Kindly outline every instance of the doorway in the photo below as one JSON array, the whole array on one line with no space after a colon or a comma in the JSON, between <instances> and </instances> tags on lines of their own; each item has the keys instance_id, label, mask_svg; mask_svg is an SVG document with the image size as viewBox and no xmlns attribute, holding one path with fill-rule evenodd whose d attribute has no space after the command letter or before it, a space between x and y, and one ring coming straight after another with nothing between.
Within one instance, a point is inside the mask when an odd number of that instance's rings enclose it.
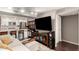
<instances>
[{"instance_id":1,"label":"doorway","mask_svg":"<svg viewBox=\"0 0 79 59\"><path fill-rule=\"evenodd\" d=\"M57 45L56 50L61 51L77 51L78 49L78 15L70 15L68 16L61 16L61 40Z\"/></svg>"},{"instance_id":2,"label":"doorway","mask_svg":"<svg viewBox=\"0 0 79 59\"><path fill-rule=\"evenodd\" d=\"M76 44L77 46L78 42L78 15L72 15L68 16L62 16L61 19L61 31L62 41L66 41L72 43L72 44Z\"/></svg>"}]
</instances>

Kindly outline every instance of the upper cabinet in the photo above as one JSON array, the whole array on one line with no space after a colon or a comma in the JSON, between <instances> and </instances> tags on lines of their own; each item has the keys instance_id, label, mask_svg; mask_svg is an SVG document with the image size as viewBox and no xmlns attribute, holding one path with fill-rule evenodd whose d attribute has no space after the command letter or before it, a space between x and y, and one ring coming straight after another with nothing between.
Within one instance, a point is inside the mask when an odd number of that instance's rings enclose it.
<instances>
[{"instance_id":1,"label":"upper cabinet","mask_svg":"<svg viewBox=\"0 0 79 59\"><path fill-rule=\"evenodd\" d=\"M1 15L1 18L0 23L1 27L20 27L20 23L22 22L23 24L23 22L27 24L27 18L25 17L15 16L5 15Z\"/></svg>"},{"instance_id":2,"label":"upper cabinet","mask_svg":"<svg viewBox=\"0 0 79 59\"><path fill-rule=\"evenodd\" d=\"M12 16L3 15L2 17L1 15L1 26L11 26L16 25L14 26L18 25L16 23L19 21L15 19L17 18Z\"/></svg>"},{"instance_id":3,"label":"upper cabinet","mask_svg":"<svg viewBox=\"0 0 79 59\"><path fill-rule=\"evenodd\" d=\"M5 16L1 16L1 26L8 26L8 22L11 20L9 18Z\"/></svg>"}]
</instances>

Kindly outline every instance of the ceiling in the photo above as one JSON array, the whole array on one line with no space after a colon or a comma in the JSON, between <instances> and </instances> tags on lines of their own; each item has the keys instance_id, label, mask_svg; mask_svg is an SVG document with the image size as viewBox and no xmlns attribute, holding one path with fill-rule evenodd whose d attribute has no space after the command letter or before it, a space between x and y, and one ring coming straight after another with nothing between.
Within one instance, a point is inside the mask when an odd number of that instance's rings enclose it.
<instances>
[{"instance_id":1,"label":"ceiling","mask_svg":"<svg viewBox=\"0 0 79 59\"><path fill-rule=\"evenodd\" d=\"M77 13L79 13L75 11L79 11L79 8L77 7L73 8L75 7L71 8L71 7L66 8L68 7L0 7L0 12L3 11L1 12L5 12L13 14L21 15L25 16L38 17L36 16L40 13L42 13L50 11L55 11L59 14L65 15L66 14L71 14L73 11L73 14Z\"/></svg>"},{"instance_id":2,"label":"ceiling","mask_svg":"<svg viewBox=\"0 0 79 59\"><path fill-rule=\"evenodd\" d=\"M61 9L61 7L0 7L0 12L3 11L1 12L6 12L16 14L27 16L29 16L36 17L38 13L41 13L49 11L55 11Z\"/></svg>"},{"instance_id":3,"label":"ceiling","mask_svg":"<svg viewBox=\"0 0 79 59\"><path fill-rule=\"evenodd\" d=\"M61 9L61 7L14 7L12 8L16 11L22 10L21 9L26 11L24 12L38 12L39 13L48 11Z\"/></svg>"}]
</instances>

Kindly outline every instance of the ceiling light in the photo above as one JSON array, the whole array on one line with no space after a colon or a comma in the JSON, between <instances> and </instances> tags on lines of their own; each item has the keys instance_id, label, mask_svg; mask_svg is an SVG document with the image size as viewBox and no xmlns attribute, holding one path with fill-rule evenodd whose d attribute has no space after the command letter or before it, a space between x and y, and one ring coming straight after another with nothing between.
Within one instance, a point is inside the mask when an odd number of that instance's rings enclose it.
<instances>
[{"instance_id":1,"label":"ceiling light","mask_svg":"<svg viewBox=\"0 0 79 59\"><path fill-rule=\"evenodd\" d=\"M23 13L25 11L22 9L19 11Z\"/></svg>"}]
</instances>

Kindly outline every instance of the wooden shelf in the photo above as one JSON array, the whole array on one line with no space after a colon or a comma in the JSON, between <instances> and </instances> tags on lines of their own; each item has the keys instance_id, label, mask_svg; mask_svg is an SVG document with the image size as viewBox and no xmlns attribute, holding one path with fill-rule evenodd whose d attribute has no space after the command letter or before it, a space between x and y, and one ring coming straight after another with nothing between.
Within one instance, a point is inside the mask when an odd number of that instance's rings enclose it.
<instances>
[{"instance_id":1,"label":"wooden shelf","mask_svg":"<svg viewBox=\"0 0 79 59\"><path fill-rule=\"evenodd\" d=\"M35 29L35 21L34 20L32 21L28 21L28 25L30 29Z\"/></svg>"}]
</instances>

